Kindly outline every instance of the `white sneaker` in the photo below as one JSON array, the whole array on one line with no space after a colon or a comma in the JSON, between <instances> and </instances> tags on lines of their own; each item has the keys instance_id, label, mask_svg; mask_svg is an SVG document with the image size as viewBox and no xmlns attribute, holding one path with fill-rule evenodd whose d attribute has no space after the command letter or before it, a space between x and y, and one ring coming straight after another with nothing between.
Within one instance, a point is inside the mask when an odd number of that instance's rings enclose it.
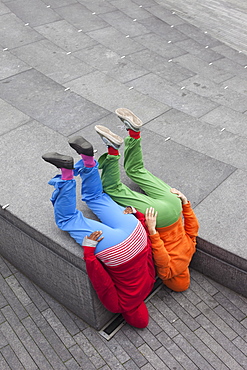
<instances>
[{"instance_id":1,"label":"white sneaker","mask_svg":"<svg viewBox=\"0 0 247 370\"><path fill-rule=\"evenodd\" d=\"M123 138L122 138L119 136L110 131L107 127L100 125L96 125L95 128L96 131L100 136L104 143L108 146L110 146L117 150L118 150L123 143L124 142Z\"/></svg>"},{"instance_id":2,"label":"white sneaker","mask_svg":"<svg viewBox=\"0 0 247 370\"><path fill-rule=\"evenodd\" d=\"M125 125L127 129L131 129L136 132L139 132L143 123L135 114L128 109L126 108L119 108L115 110L115 112L120 119Z\"/></svg>"}]
</instances>

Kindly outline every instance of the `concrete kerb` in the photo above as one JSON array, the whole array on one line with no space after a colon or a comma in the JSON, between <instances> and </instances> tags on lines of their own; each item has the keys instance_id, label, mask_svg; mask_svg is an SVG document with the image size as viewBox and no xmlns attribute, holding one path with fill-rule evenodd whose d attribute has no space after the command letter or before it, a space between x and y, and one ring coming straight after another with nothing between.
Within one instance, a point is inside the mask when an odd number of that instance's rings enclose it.
<instances>
[{"instance_id":1,"label":"concrete kerb","mask_svg":"<svg viewBox=\"0 0 247 370\"><path fill-rule=\"evenodd\" d=\"M29 226L24 223L10 212L0 208L0 226L1 232L0 249L1 255L14 265L20 271L32 281L62 304L97 330L101 329L114 315L114 314L106 310L99 300L88 278L85 267L85 263L81 257L63 248L64 254L60 253L61 248L56 241L34 230Z\"/></svg>"}]
</instances>

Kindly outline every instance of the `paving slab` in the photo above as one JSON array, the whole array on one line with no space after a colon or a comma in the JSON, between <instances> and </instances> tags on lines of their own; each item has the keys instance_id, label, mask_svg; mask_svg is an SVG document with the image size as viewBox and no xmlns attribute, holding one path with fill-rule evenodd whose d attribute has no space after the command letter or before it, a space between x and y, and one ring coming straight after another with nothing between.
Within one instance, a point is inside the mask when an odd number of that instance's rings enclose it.
<instances>
[{"instance_id":1,"label":"paving slab","mask_svg":"<svg viewBox=\"0 0 247 370\"><path fill-rule=\"evenodd\" d=\"M117 30L111 26L109 26L102 29L88 32L87 33L91 38L95 40L119 54L121 56L129 54L143 49L143 46L134 41L130 36L128 30L124 33Z\"/></svg>"},{"instance_id":2,"label":"paving slab","mask_svg":"<svg viewBox=\"0 0 247 370\"><path fill-rule=\"evenodd\" d=\"M24 45L36 41L43 39L43 36L38 33L31 28L28 24L21 21L15 14L11 13L6 14L1 16L1 24L2 24L0 36L0 43L3 48L7 48L9 49Z\"/></svg>"},{"instance_id":3,"label":"paving slab","mask_svg":"<svg viewBox=\"0 0 247 370\"><path fill-rule=\"evenodd\" d=\"M30 120L30 117L26 115L3 100L1 98L0 100L1 119L0 124L0 135L1 135L18 127L24 124Z\"/></svg>"},{"instance_id":4,"label":"paving slab","mask_svg":"<svg viewBox=\"0 0 247 370\"><path fill-rule=\"evenodd\" d=\"M138 22L138 19L131 17L128 16L121 11L120 10L116 10L113 12L101 14L103 15L99 16L116 29L125 34L127 29L129 35L132 37L145 34L145 33L149 33L149 30L144 27L143 25Z\"/></svg>"},{"instance_id":5,"label":"paving slab","mask_svg":"<svg viewBox=\"0 0 247 370\"><path fill-rule=\"evenodd\" d=\"M77 2L74 4L69 4L68 6L58 7L56 9L56 13L58 13L62 19L64 19L68 22L72 24L79 29L87 33L94 30L99 30L104 28L108 26L108 23L103 20L85 6Z\"/></svg>"},{"instance_id":6,"label":"paving slab","mask_svg":"<svg viewBox=\"0 0 247 370\"><path fill-rule=\"evenodd\" d=\"M2 80L0 96L6 101L14 106L19 110L56 131L65 135L69 135L79 130L82 124L87 125L94 121L98 118L106 116L109 112L101 107L94 104L86 98L77 95L69 91L65 91L66 87L62 86L34 69L32 69L21 74L16 75L3 81ZM18 90L22 90L20 95ZM62 109L63 114L60 113Z\"/></svg>"},{"instance_id":7,"label":"paving slab","mask_svg":"<svg viewBox=\"0 0 247 370\"><path fill-rule=\"evenodd\" d=\"M241 133L242 138L247 136L247 118L246 114L242 114L234 110L224 106L225 107L219 106L202 117L200 119L203 121L207 122L220 128L225 128L229 131L234 133L237 134Z\"/></svg>"},{"instance_id":8,"label":"paving slab","mask_svg":"<svg viewBox=\"0 0 247 370\"><path fill-rule=\"evenodd\" d=\"M78 29L71 24L65 20L60 21L52 22L40 26L34 27L35 30L49 40L64 50L68 52L73 52L90 47L98 43L82 32L78 32Z\"/></svg>"},{"instance_id":9,"label":"paving slab","mask_svg":"<svg viewBox=\"0 0 247 370\"><path fill-rule=\"evenodd\" d=\"M31 27L40 25L46 23L53 22L61 19L59 16L51 7L47 7L43 1L39 0L25 0L21 3L14 1L10 1L8 4L9 9L15 14L18 14L18 18L22 20L24 24L28 23Z\"/></svg>"},{"instance_id":10,"label":"paving slab","mask_svg":"<svg viewBox=\"0 0 247 370\"><path fill-rule=\"evenodd\" d=\"M212 211L208 215L203 225L201 225L200 236L205 239L205 236L212 243L224 246L224 249L245 259L246 259L246 249L241 246L245 244L245 233L243 227L246 224L247 218L245 210L246 204L244 193L244 189L246 182L246 171L238 170L232 174L223 182L207 197L196 207L196 211L200 219L205 218L205 214L206 210L211 209ZM239 236L235 239L230 237L230 236L234 229L234 234ZM223 215L224 222L222 222L222 217ZM236 204L236 198L238 199ZM227 202L224 201L226 198ZM218 238L217 243L216 238Z\"/></svg>"},{"instance_id":11,"label":"paving slab","mask_svg":"<svg viewBox=\"0 0 247 370\"><path fill-rule=\"evenodd\" d=\"M246 239L243 231L246 227L244 188L246 181L246 62L244 32L246 21L246 11L243 3L236 0L208 2L188 0L181 8L181 1L146 0L122 1L53 0L17 1L3 0L0 6L1 28L0 43L2 47L0 103L3 112L0 126L2 163L2 182L1 205L9 204L6 210L0 209L1 228L6 238L2 252L45 290L61 301L80 316L83 311L92 326L94 320L101 322L111 317L97 300L87 278L81 248L67 235L58 230L53 221L52 207L49 201L51 190L47 183L55 171L41 160L42 152L53 150L74 154L67 144L68 136L80 133L92 140L98 150L96 157L106 149L92 127L96 124L105 124L125 137L126 133L113 111L120 106L128 107L144 120L143 130L144 158L148 168L172 185L181 188L192 201L201 225L198 241L198 252L192 262L193 267L246 295ZM192 289L177 296L163 288L158 300L148 303L151 314L150 328L140 332L131 328L123 329L124 335L136 349L133 357L114 340L107 346L84 321L78 319L80 330L84 331L85 343L71 338L56 319L56 315L42 303L42 314L37 315L43 335L49 337L57 355L69 366L79 366L83 361L93 368L99 366L98 358L102 367L130 368L141 364L142 368L177 366L190 369L210 366L226 368L228 362L235 368L244 367L244 351L246 320L242 314L232 325L231 314L224 314L230 299L226 290L222 303L211 297L220 289L217 283L209 282L192 270ZM5 263L2 309L0 320L1 333L12 333L13 315L7 316L5 307L8 298L26 327L31 328L28 311L35 315L33 306L19 287L16 278L8 275L19 271ZM85 348L85 344L102 349L93 362L86 354L81 360L80 355ZM8 361L14 349L6 345L0 349L3 361ZM27 354L30 364L36 366L42 357L41 352ZM80 200L80 186L77 182L78 207L90 217L94 217ZM231 299L236 308L243 307L246 302L236 295ZM121 157L121 173L123 181L134 189L139 190L124 174ZM20 342L15 339L15 349L29 338L22 326L19 333L25 333ZM12 364L19 362L25 367L24 358L19 351ZM193 328L193 335L190 342L187 327ZM237 39L235 50L230 46L233 38ZM98 310L98 320L89 315ZM84 303L91 293L91 305ZM153 164L152 155L161 160ZM43 296L40 289L36 304ZM228 324L223 327L222 321L225 316ZM221 353L228 354L227 363ZM224 42L224 36L228 37L228 46ZM114 358L107 360L114 351Z\"/></svg>"},{"instance_id":12,"label":"paving slab","mask_svg":"<svg viewBox=\"0 0 247 370\"><path fill-rule=\"evenodd\" d=\"M140 44L142 44L146 49L144 50L148 50L151 52L162 56L168 60L175 57L185 54L188 51L184 48L176 45L178 44L179 46L179 42L175 44L170 41L166 42L165 43L163 37L156 34L152 32L149 33L144 35L142 35L132 38ZM186 41L184 40L180 42L183 45Z\"/></svg>"},{"instance_id":13,"label":"paving slab","mask_svg":"<svg viewBox=\"0 0 247 370\"><path fill-rule=\"evenodd\" d=\"M123 1L119 0L114 0L110 2L115 8L120 10L125 14L133 18L134 19L139 19L137 20L144 19L150 17L150 12L145 10L144 6L139 4L130 0ZM155 4L154 2L153 5ZM83 0L85 1L87 0Z\"/></svg>"},{"instance_id":14,"label":"paving slab","mask_svg":"<svg viewBox=\"0 0 247 370\"><path fill-rule=\"evenodd\" d=\"M208 45L203 45L196 41L196 40L188 38L188 39L181 41L175 43L175 46L180 48L192 55L194 55L200 59L208 62L209 63L222 58L222 54L217 52L222 45L212 48L206 48L204 47Z\"/></svg>"},{"instance_id":15,"label":"paving slab","mask_svg":"<svg viewBox=\"0 0 247 370\"><path fill-rule=\"evenodd\" d=\"M150 120L168 109L168 107L165 103L160 102L155 99L133 89L133 81L128 83L129 86L121 83L99 71L97 71L86 75L64 85L71 88L70 89L79 95L91 101L97 105L112 112L119 107L119 102L121 102L121 106L124 107L128 106L131 110L137 113L142 110L142 116L144 121Z\"/></svg>"},{"instance_id":16,"label":"paving slab","mask_svg":"<svg viewBox=\"0 0 247 370\"><path fill-rule=\"evenodd\" d=\"M234 110L244 113L247 109L247 102L246 95L241 94L230 88L226 80L225 83L218 84L212 81L209 81L204 78L200 78L198 75L187 79L180 83L181 88L183 86L187 89L201 96L208 98L213 101L220 105L225 106Z\"/></svg>"},{"instance_id":17,"label":"paving slab","mask_svg":"<svg viewBox=\"0 0 247 370\"><path fill-rule=\"evenodd\" d=\"M171 40L172 42L181 41L187 39L187 36L178 30L174 28L169 24L154 16L151 16L151 17L138 21L142 24L148 29L153 32L163 37L165 41Z\"/></svg>"},{"instance_id":18,"label":"paving slab","mask_svg":"<svg viewBox=\"0 0 247 370\"><path fill-rule=\"evenodd\" d=\"M232 166L236 169L239 168L246 170L246 146L247 144L246 137L231 133L230 127L234 127L234 123L229 124L229 129L219 120L214 125L203 122L203 118L197 119L175 109L172 109L148 123L147 128L154 132L159 132L165 139L169 136L173 142L174 141L199 153L207 155L208 157L216 159ZM186 162L182 164L186 166Z\"/></svg>"},{"instance_id":19,"label":"paving slab","mask_svg":"<svg viewBox=\"0 0 247 370\"><path fill-rule=\"evenodd\" d=\"M147 74L149 70L150 71L167 80L176 83L182 81L190 77L195 76L193 72L181 66L174 63L170 63L168 58L163 57L153 53L152 51L145 49L147 50L140 51L126 57L128 61L129 60L136 64L141 66L147 70ZM136 76L137 79L140 76Z\"/></svg>"},{"instance_id":20,"label":"paving slab","mask_svg":"<svg viewBox=\"0 0 247 370\"><path fill-rule=\"evenodd\" d=\"M125 83L143 75L149 72L143 67L131 62L128 58L124 56L120 56L115 52L108 48L98 43L97 45L90 47L84 49L72 54L86 63L101 71L120 82Z\"/></svg>"},{"instance_id":21,"label":"paving slab","mask_svg":"<svg viewBox=\"0 0 247 370\"><path fill-rule=\"evenodd\" d=\"M222 69L222 63L221 65L222 57L219 63L218 60L214 61L214 63L203 60L190 54L186 54L175 58L173 60L174 63L177 63L185 67L198 74L202 77L206 78L210 81L215 81L213 82L219 83L223 82L229 79L235 75L234 71L235 70L231 69L227 71ZM216 65L217 61L218 64Z\"/></svg>"},{"instance_id":22,"label":"paving slab","mask_svg":"<svg viewBox=\"0 0 247 370\"><path fill-rule=\"evenodd\" d=\"M56 46L48 40L42 40L22 47L16 48L13 52L19 59L23 60L28 64L33 66L36 70L60 84L63 84L71 80L73 80L83 75L94 71L94 68L80 60L76 58L68 52L68 53L62 49Z\"/></svg>"},{"instance_id":23,"label":"paving slab","mask_svg":"<svg viewBox=\"0 0 247 370\"><path fill-rule=\"evenodd\" d=\"M0 75L0 79L3 79L13 75L14 74L30 69L30 66L28 65L23 61L19 59L7 50L1 54L0 57L1 68Z\"/></svg>"},{"instance_id":24,"label":"paving slab","mask_svg":"<svg viewBox=\"0 0 247 370\"><path fill-rule=\"evenodd\" d=\"M131 83L135 90L144 95L148 95L151 98L169 106L177 109L183 112L195 117L199 117L207 113L213 109L217 107L218 104L214 102L209 99L202 97L178 86L164 79L164 76L159 76L153 73L148 74L135 80Z\"/></svg>"}]
</instances>

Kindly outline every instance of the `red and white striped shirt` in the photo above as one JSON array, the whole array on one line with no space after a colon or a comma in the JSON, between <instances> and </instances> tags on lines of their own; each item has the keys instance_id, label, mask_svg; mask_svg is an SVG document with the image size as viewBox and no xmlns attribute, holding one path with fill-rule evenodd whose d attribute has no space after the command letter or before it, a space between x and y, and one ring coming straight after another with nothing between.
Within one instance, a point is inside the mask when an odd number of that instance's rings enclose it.
<instances>
[{"instance_id":1,"label":"red and white striped shirt","mask_svg":"<svg viewBox=\"0 0 247 370\"><path fill-rule=\"evenodd\" d=\"M118 266L125 263L129 261L133 258L143 250L144 250L147 245L147 235L145 230L141 223L138 221L136 228L133 231L128 237L127 239L116 245L108 248L96 254L97 258L101 261L107 266Z\"/></svg>"}]
</instances>

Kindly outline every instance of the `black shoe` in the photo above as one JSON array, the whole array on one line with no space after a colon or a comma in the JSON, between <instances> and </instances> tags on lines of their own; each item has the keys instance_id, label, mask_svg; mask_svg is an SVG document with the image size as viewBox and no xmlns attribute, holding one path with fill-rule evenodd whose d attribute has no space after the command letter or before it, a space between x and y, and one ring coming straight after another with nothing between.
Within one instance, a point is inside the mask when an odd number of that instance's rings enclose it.
<instances>
[{"instance_id":1,"label":"black shoe","mask_svg":"<svg viewBox=\"0 0 247 370\"><path fill-rule=\"evenodd\" d=\"M70 138L68 142L71 147L79 154L83 154L89 156L94 156L94 153L92 144L87 141L87 140L80 136L75 136L77 137Z\"/></svg>"},{"instance_id":2,"label":"black shoe","mask_svg":"<svg viewBox=\"0 0 247 370\"><path fill-rule=\"evenodd\" d=\"M73 157L60 154L56 152L52 152L50 153L45 153L42 157L45 161L50 163L54 165L58 168L74 169L74 162Z\"/></svg>"}]
</instances>

